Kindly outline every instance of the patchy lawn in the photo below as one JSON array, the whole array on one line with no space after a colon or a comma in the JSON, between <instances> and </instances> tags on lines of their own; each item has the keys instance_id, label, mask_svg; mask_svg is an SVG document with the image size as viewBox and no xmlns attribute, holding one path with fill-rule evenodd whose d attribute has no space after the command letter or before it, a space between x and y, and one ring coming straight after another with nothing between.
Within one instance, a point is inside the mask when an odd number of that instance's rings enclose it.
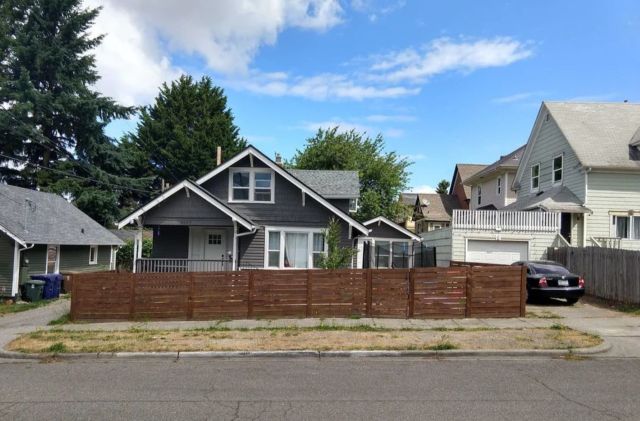
<instances>
[{"instance_id":1,"label":"patchy lawn","mask_svg":"<svg viewBox=\"0 0 640 421\"><path fill-rule=\"evenodd\" d=\"M45 306L58 301L58 299L53 299L51 300L43 300L35 302L18 302L14 303L10 301L4 303L0 303L0 317L9 314L17 313L26 311ZM66 299L66 297L62 297L59 299Z\"/></svg>"},{"instance_id":2,"label":"patchy lawn","mask_svg":"<svg viewBox=\"0 0 640 421\"><path fill-rule=\"evenodd\" d=\"M9 344L7 350L34 353L156 351L220 351L253 350L265 351L278 350L407 350L488 349L568 349L595 346L602 342L599 337L575 331L559 325L551 329L538 328L526 329L433 329L425 330L413 329L393 330L362 325L353 327L321 326L314 328L278 328L232 329L217 327L187 330L162 330L132 329L124 331L79 331L58 329L38 331L23 335Z\"/></svg>"},{"instance_id":3,"label":"patchy lawn","mask_svg":"<svg viewBox=\"0 0 640 421\"><path fill-rule=\"evenodd\" d=\"M551 319L561 319L562 317L558 315L557 314L547 310L543 310L533 311L528 310L527 309L525 318Z\"/></svg>"}]
</instances>

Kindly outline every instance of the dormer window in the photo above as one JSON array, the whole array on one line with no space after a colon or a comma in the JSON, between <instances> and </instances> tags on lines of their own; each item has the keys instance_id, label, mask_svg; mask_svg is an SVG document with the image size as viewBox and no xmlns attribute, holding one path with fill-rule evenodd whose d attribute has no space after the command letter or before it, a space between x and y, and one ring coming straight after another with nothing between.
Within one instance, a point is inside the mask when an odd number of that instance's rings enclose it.
<instances>
[{"instance_id":1,"label":"dormer window","mask_svg":"<svg viewBox=\"0 0 640 421\"><path fill-rule=\"evenodd\" d=\"M240 169L230 169L230 177L229 202L254 202L273 203L274 189L274 177L273 173L270 169L258 168L244 168Z\"/></svg>"}]
</instances>

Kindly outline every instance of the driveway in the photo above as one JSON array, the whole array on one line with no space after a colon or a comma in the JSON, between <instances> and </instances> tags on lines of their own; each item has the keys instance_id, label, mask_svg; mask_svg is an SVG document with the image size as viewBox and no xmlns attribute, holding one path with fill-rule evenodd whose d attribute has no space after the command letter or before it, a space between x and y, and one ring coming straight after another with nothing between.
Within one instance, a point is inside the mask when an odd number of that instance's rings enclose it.
<instances>
[{"instance_id":1,"label":"driveway","mask_svg":"<svg viewBox=\"0 0 640 421\"><path fill-rule=\"evenodd\" d=\"M612 350L600 356L615 357L629 357L640 358L640 317L627 315L623 313L596 306L587 302L580 302L572 306L560 304L527 305L527 310L535 312L549 311L561 317L558 322L574 329L599 335L612 344Z\"/></svg>"}]
</instances>

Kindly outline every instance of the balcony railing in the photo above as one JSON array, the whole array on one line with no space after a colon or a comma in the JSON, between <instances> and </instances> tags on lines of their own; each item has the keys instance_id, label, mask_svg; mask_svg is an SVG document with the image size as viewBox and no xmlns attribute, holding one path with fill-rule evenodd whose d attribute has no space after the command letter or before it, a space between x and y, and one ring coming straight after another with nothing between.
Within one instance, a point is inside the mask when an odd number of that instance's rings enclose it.
<instances>
[{"instance_id":1,"label":"balcony railing","mask_svg":"<svg viewBox=\"0 0 640 421\"><path fill-rule=\"evenodd\" d=\"M560 213L533 211L511 211L489 210L453 210L452 229L458 229L504 231L557 232L560 228Z\"/></svg>"},{"instance_id":2,"label":"balcony railing","mask_svg":"<svg viewBox=\"0 0 640 421\"><path fill-rule=\"evenodd\" d=\"M136 260L136 272L140 273L157 272L205 272L228 271L233 269L232 261L228 259L221 260L188 259L170 258L141 258Z\"/></svg>"}]
</instances>

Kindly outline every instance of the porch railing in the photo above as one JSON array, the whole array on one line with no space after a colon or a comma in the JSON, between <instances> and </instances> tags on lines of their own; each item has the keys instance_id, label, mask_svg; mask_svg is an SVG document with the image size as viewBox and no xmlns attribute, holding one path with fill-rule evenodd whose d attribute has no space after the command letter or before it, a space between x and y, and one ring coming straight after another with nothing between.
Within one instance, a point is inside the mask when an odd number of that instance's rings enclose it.
<instances>
[{"instance_id":1,"label":"porch railing","mask_svg":"<svg viewBox=\"0 0 640 421\"><path fill-rule=\"evenodd\" d=\"M232 261L228 259L222 260L188 259L168 258L141 258L136 260L136 272L140 273L159 272L205 272L228 271L232 270Z\"/></svg>"},{"instance_id":2,"label":"porch railing","mask_svg":"<svg viewBox=\"0 0 640 421\"><path fill-rule=\"evenodd\" d=\"M621 249L621 239L616 237L590 237L595 246L600 247L606 248Z\"/></svg>"},{"instance_id":3,"label":"porch railing","mask_svg":"<svg viewBox=\"0 0 640 421\"><path fill-rule=\"evenodd\" d=\"M533 211L512 211L490 210L453 210L452 229L486 230L499 231L521 231L554 232L560 230L560 213Z\"/></svg>"}]
</instances>

